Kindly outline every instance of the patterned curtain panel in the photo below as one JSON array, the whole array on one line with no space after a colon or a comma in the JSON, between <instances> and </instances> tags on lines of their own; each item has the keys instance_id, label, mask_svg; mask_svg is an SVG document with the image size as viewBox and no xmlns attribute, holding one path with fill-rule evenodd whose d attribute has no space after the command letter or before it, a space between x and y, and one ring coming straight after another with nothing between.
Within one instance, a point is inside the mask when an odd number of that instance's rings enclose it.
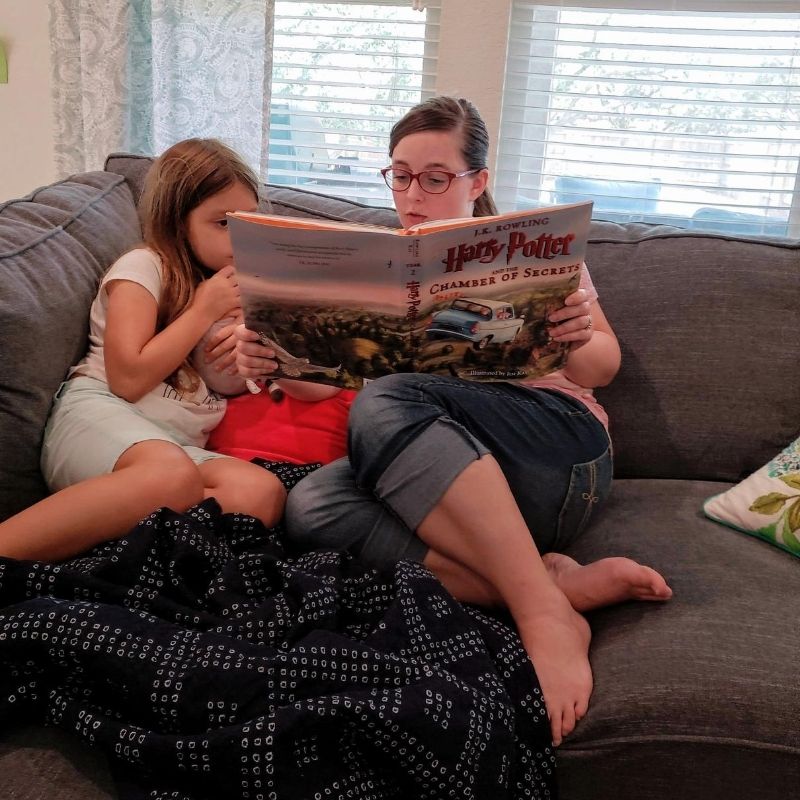
<instances>
[{"instance_id":1,"label":"patterned curtain panel","mask_svg":"<svg viewBox=\"0 0 800 800\"><path fill-rule=\"evenodd\" d=\"M234 147L261 175L266 173L272 58L271 47L274 0L50 0L56 168L61 176L102 167L106 156L114 150L155 155L177 141L192 136L214 136Z\"/></svg>"}]
</instances>

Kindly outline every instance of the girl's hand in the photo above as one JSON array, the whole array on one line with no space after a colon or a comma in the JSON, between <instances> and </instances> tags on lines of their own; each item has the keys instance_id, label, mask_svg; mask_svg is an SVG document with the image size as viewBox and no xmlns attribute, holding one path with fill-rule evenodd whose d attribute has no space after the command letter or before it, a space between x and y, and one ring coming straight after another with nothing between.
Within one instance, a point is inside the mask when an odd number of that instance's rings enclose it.
<instances>
[{"instance_id":1,"label":"girl's hand","mask_svg":"<svg viewBox=\"0 0 800 800\"><path fill-rule=\"evenodd\" d=\"M274 351L261 344L257 333L246 328L243 323L236 327L235 334L237 340L236 347L236 363L239 374L246 379L254 380L263 380L270 377L278 367Z\"/></svg>"},{"instance_id":2,"label":"girl's hand","mask_svg":"<svg viewBox=\"0 0 800 800\"><path fill-rule=\"evenodd\" d=\"M234 316L240 314L240 295L237 277L233 266L227 265L218 271L212 276L198 285L191 305L209 317L209 325L215 321L228 316Z\"/></svg>"},{"instance_id":3,"label":"girl's hand","mask_svg":"<svg viewBox=\"0 0 800 800\"><path fill-rule=\"evenodd\" d=\"M552 339L559 342L573 342L573 350L586 344L593 336L593 322L590 312L590 304L586 289L578 289L567 297L563 307L551 313L548 318L551 325L549 333Z\"/></svg>"},{"instance_id":4,"label":"girl's hand","mask_svg":"<svg viewBox=\"0 0 800 800\"><path fill-rule=\"evenodd\" d=\"M226 371L230 374L237 374L236 363L236 338L235 331L238 325L244 321L241 312L232 317L227 317L218 321L220 327L212 326L213 333L209 336L203 348L203 358L206 364L212 363L215 371L219 372Z\"/></svg>"}]
</instances>

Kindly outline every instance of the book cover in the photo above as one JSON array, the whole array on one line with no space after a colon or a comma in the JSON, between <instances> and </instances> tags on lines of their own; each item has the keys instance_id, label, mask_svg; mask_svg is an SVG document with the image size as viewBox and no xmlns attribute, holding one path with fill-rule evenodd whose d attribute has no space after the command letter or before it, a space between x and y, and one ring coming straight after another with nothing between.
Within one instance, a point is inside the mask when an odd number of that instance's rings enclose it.
<instances>
[{"instance_id":1,"label":"book cover","mask_svg":"<svg viewBox=\"0 0 800 800\"><path fill-rule=\"evenodd\" d=\"M406 229L239 212L228 215L246 326L260 333L262 341L275 349L280 367L274 376L301 379L359 389L365 381L396 372L424 372L480 381L535 379L565 365L569 344L551 342L547 330L547 314L562 306L565 298L579 287L591 213L591 201L483 217L432 222Z\"/></svg>"}]
</instances>

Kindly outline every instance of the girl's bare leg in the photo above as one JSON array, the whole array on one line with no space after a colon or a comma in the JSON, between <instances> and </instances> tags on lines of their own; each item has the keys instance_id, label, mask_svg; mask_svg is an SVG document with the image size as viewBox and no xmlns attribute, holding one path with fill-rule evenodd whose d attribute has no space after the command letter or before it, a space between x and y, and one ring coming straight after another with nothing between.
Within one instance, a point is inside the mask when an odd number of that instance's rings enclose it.
<instances>
[{"instance_id":1,"label":"girl's bare leg","mask_svg":"<svg viewBox=\"0 0 800 800\"><path fill-rule=\"evenodd\" d=\"M274 474L263 468L249 462L233 458L215 458L203 462L198 466L203 479L205 497L213 497L218 501L224 512L240 513L256 517L267 527L275 525L282 516L286 499L286 491L280 481Z\"/></svg>"},{"instance_id":2,"label":"girl's bare leg","mask_svg":"<svg viewBox=\"0 0 800 800\"><path fill-rule=\"evenodd\" d=\"M196 466L180 447L164 441L150 440L133 445L119 459L112 473L86 480L57 492L0 524L0 555L18 559L61 560L85 551L98 544L125 535L140 519L163 505L181 512L204 499L202 481Z\"/></svg>"},{"instance_id":3,"label":"girl's bare leg","mask_svg":"<svg viewBox=\"0 0 800 800\"><path fill-rule=\"evenodd\" d=\"M586 620L572 608L568 599L550 577L497 463L490 455L472 463L458 476L417 529L419 537L438 553L463 565L494 587L514 619L524 646L536 669L550 719L554 744L558 745L586 712L592 689L592 676L588 658L590 631Z\"/></svg>"}]
</instances>

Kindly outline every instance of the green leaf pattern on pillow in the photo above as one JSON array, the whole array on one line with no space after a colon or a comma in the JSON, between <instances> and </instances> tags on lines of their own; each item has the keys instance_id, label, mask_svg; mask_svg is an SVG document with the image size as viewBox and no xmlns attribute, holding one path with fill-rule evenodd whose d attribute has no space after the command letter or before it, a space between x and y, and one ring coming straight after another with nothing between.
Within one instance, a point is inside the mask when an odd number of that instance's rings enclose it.
<instances>
[{"instance_id":1,"label":"green leaf pattern on pillow","mask_svg":"<svg viewBox=\"0 0 800 800\"><path fill-rule=\"evenodd\" d=\"M800 557L800 439L797 439L773 459L752 475L726 492L708 499L704 505L704 512L713 520L745 532L754 534Z\"/></svg>"}]
</instances>

